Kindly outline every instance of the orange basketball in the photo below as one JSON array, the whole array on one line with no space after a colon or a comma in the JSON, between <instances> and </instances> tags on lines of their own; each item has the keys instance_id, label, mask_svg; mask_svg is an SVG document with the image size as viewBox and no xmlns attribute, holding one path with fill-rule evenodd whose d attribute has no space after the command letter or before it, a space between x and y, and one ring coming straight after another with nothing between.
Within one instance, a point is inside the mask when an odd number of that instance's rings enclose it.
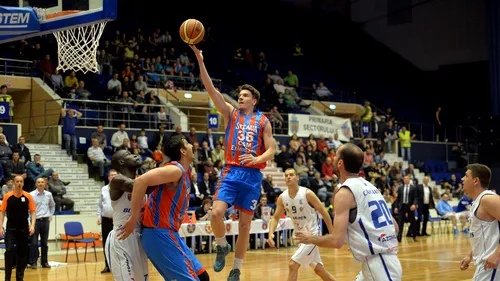
<instances>
[{"instance_id":1,"label":"orange basketball","mask_svg":"<svg viewBox=\"0 0 500 281\"><path fill-rule=\"evenodd\" d=\"M188 19L181 24L179 32L180 34L181 39L186 43L191 45L196 44L197 44L203 39L205 30L203 24L199 21L195 19Z\"/></svg>"}]
</instances>

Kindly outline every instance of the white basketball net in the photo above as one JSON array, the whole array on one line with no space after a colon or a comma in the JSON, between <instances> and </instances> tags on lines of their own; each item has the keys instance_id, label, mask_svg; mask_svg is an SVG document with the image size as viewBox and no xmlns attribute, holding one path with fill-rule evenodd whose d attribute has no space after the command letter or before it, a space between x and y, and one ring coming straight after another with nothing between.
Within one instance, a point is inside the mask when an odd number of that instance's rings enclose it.
<instances>
[{"instance_id":1,"label":"white basketball net","mask_svg":"<svg viewBox=\"0 0 500 281\"><path fill-rule=\"evenodd\" d=\"M89 71L94 72L99 72L99 66L97 62L97 50L100 38L104 29L106 22L80 27L77 28L59 31L53 33L57 41L58 51L58 56L59 64L57 69L65 71L69 70L87 72Z\"/></svg>"}]
</instances>

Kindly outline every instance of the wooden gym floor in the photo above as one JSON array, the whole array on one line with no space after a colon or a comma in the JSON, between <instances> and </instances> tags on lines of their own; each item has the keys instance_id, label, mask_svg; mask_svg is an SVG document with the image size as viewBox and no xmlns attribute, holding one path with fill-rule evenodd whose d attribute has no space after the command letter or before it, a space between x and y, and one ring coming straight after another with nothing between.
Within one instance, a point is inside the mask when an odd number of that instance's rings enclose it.
<instances>
[{"instance_id":1,"label":"wooden gym floor","mask_svg":"<svg viewBox=\"0 0 500 281\"><path fill-rule=\"evenodd\" d=\"M403 267L403 280L408 281L447 280L454 281L471 280L475 269L472 263L466 272L459 269L460 260L471 250L467 235L436 234L430 237L420 237L416 243L410 238L403 238L398 256ZM83 262L83 249L80 256L80 264L76 263L75 252L71 255L67 266L55 267L48 269L39 268L35 270L27 267L25 274L25 281L71 281L75 280L82 281L113 281L112 274L100 274L104 266L104 260L102 252L98 252L98 262L95 262L93 252L87 258L87 262ZM297 248L293 246L288 248L259 250L248 251L243 265L241 280L276 281L286 280L289 260ZM360 269L360 264L356 264L345 246L341 249L321 249L321 256L326 268L339 280L354 280ZM234 252L228 256L225 270L219 273L213 271L214 254L202 254L197 256L209 273L211 280L225 280L231 268ZM300 269L298 280L320 280L314 273L312 269ZM164 280L149 262L149 281ZM64 262L65 255L54 255L49 252L49 261L55 261ZM4 273L0 270L0 278L3 279Z\"/></svg>"}]
</instances>

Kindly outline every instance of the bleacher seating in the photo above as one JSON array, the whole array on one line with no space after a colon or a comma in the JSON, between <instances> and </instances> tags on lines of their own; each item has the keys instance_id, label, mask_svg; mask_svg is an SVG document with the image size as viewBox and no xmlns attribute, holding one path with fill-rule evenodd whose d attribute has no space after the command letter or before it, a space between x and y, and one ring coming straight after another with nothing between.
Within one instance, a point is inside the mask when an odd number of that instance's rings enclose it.
<instances>
[{"instance_id":1,"label":"bleacher seating","mask_svg":"<svg viewBox=\"0 0 500 281\"><path fill-rule=\"evenodd\" d=\"M40 144L28 143L25 145L29 148L32 155L36 154L40 154L42 163L45 169L51 168L58 173L61 180L71 182L67 187L67 193L65 196L72 199L75 203L73 210L82 213L96 213L101 188L104 184L101 182L97 182L89 177L87 166L71 159L71 156L67 156L66 151L62 150L59 145L49 144Z\"/></svg>"}]
</instances>

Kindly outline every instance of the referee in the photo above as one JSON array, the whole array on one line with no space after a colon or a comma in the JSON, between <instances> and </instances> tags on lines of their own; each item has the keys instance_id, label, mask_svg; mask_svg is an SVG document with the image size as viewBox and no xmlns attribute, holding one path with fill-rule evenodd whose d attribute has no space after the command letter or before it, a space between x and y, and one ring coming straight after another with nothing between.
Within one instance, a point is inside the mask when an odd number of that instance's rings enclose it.
<instances>
[{"instance_id":1,"label":"referee","mask_svg":"<svg viewBox=\"0 0 500 281\"><path fill-rule=\"evenodd\" d=\"M106 251L105 247L107 239L109 233L113 228L113 210L110 197L109 184L101 188L101 194L98 207L97 214L98 218L97 223L101 225L101 230L103 241L103 250L105 258L105 268L100 273L109 273L110 271L109 264L108 266L106 255ZM117 170L111 169L108 174L108 179L109 183L117 174Z\"/></svg>"},{"instance_id":2,"label":"referee","mask_svg":"<svg viewBox=\"0 0 500 281\"><path fill-rule=\"evenodd\" d=\"M24 180L22 176L16 176L14 179L14 190L4 195L0 213L0 226L3 225L5 213L7 216L7 220L6 233L4 233L3 228L0 227L0 236L5 237L6 250L4 255L5 265L5 280L10 280L12 272L14 254L17 260L16 271L16 280L24 280L24 272L27 264L28 254L29 236L34 234L36 211L36 207L31 195L23 190ZM31 213L31 225L29 224L28 219ZM13 253L16 248L16 254Z\"/></svg>"}]
</instances>

